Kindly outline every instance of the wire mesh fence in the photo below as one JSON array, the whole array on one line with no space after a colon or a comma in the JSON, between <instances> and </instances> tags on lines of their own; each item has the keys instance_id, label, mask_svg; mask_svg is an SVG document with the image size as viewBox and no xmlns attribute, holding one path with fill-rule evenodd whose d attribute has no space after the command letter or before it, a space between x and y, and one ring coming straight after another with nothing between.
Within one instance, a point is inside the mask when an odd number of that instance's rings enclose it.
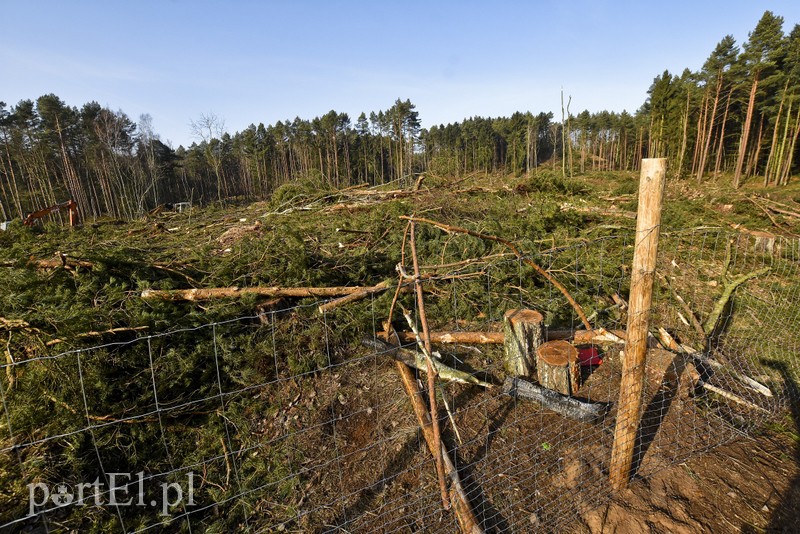
<instances>
[{"instance_id":1,"label":"wire mesh fence","mask_svg":"<svg viewBox=\"0 0 800 534\"><path fill-rule=\"evenodd\" d=\"M14 483L2 491L0 529L83 529L95 524L114 531L338 531L355 532L458 531L455 517L441 505L434 462L396 370L393 349L379 343L392 295L376 295L320 314L318 302L274 308L258 314L102 345L7 360L0 383L4 412L0 467ZM796 335L800 321L800 242L713 229L662 232L654 297L642 412L633 463L640 478L759 428L782 412L796 394L800 371ZM619 336L624 338L633 236L617 235L555 247L542 246L530 257L560 280L589 313L592 325L613 333L609 339L577 343L582 363L576 399L610 408L606 416L590 422L572 419L532 401L512 396L501 384L506 375L503 336L485 336L490 342L436 344L443 363L493 385L489 387L439 380L436 392L442 439L480 526L491 532L564 531L579 511L601 504L611 492L608 477L621 372ZM570 338L583 327L564 297L518 258L500 253L443 265L435 249L423 252L425 302L431 329L442 333L499 333L508 309L535 309L543 315L545 339ZM401 293L400 300L418 318L414 296ZM415 341L406 341L402 348L418 352ZM408 325L395 319L396 330L408 330Z\"/></svg>"}]
</instances>

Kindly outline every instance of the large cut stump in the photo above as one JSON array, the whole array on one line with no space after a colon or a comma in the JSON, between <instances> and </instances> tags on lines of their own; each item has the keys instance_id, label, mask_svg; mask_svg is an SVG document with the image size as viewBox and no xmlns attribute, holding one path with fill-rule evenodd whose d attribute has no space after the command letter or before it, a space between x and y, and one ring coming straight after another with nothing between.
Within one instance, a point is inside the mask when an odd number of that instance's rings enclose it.
<instances>
[{"instance_id":1,"label":"large cut stump","mask_svg":"<svg viewBox=\"0 0 800 534\"><path fill-rule=\"evenodd\" d=\"M528 309L513 309L507 311L504 316L504 333L505 367L508 375L514 377L520 376L527 377L531 376L535 367L535 357L536 349L543 343L543 317L541 313Z\"/></svg>"},{"instance_id":2,"label":"large cut stump","mask_svg":"<svg viewBox=\"0 0 800 534\"><path fill-rule=\"evenodd\" d=\"M544 387L566 395L571 395L577 392L580 382L580 365L578 349L566 341L558 340L545 343L538 347L536 354L537 358L536 364L539 383Z\"/></svg>"}]
</instances>

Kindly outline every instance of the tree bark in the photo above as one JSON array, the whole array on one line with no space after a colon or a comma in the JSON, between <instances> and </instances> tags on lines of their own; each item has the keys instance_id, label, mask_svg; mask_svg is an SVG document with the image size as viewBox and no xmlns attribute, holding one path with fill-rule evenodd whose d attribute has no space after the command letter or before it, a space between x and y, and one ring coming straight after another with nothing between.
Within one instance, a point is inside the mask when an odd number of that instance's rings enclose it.
<instances>
[{"instance_id":1,"label":"tree bark","mask_svg":"<svg viewBox=\"0 0 800 534\"><path fill-rule=\"evenodd\" d=\"M609 408L608 403L595 403L585 402L572 397L562 395L556 392L518 378L509 377L504 381L503 391L512 397L531 400L550 410L569 418L584 422L595 422L605 416Z\"/></svg>"},{"instance_id":2,"label":"tree bark","mask_svg":"<svg viewBox=\"0 0 800 534\"><path fill-rule=\"evenodd\" d=\"M758 73L754 78L750 93L745 122L740 142L736 166L733 179L733 187L737 188L740 186L744 161L748 145L748 141L755 105L756 93L759 81Z\"/></svg>"},{"instance_id":3,"label":"tree bark","mask_svg":"<svg viewBox=\"0 0 800 534\"><path fill-rule=\"evenodd\" d=\"M618 410L610 468L610 482L617 491L627 487L632 465L633 455L640 418L645 374L645 360L652 295L665 180L666 159L644 159L642 165L639 193L639 200L626 339L626 347L624 353Z\"/></svg>"},{"instance_id":4,"label":"tree bark","mask_svg":"<svg viewBox=\"0 0 800 534\"><path fill-rule=\"evenodd\" d=\"M451 483L450 492L450 497L461 531L466 534L482 534L483 530L479 525L470 505L468 498L461 484L459 475L443 444L438 444L434 438L433 427L428 410L425 404L423 395L410 368L401 362L397 362L396 367L404 388L410 399L424 438L429 450L435 458L439 453L442 457L446 474Z\"/></svg>"},{"instance_id":5,"label":"tree bark","mask_svg":"<svg viewBox=\"0 0 800 534\"><path fill-rule=\"evenodd\" d=\"M216 288L204 288L169 290L156 290L150 289L142 291L141 298L171 301L194 301L209 300L217 298L239 298L246 295L253 295L265 297L293 297L298 298L315 297L319 298L334 297L340 297L367 290L384 289L375 285L369 288L355 286L351 287L262 287L240 288L236 287Z\"/></svg>"},{"instance_id":6,"label":"tree bark","mask_svg":"<svg viewBox=\"0 0 800 534\"><path fill-rule=\"evenodd\" d=\"M521 376L526 377L531 376L535 366L535 359L536 349L543 343L543 335L542 328L544 319L540 312L527 309L513 309L506 312L504 316L504 338L505 366L508 376Z\"/></svg>"},{"instance_id":7,"label":"tree bark","mask_svg":"<svg viewBox=\"0 0 800 534\"><path fill-rule=\"evenodd\" d=\"M580 387L580 364L578 356L578 350L566 341L560 340L543 343L536 351L536 368L539 383L546 388L560 393L564 395L574 395Z\"/></svg>"}]
</instances>

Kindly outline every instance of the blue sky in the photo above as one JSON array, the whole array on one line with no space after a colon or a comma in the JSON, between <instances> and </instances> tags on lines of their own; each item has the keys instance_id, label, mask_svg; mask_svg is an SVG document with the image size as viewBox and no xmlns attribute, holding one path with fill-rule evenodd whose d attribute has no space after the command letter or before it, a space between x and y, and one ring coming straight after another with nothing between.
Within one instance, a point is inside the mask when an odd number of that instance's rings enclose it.
<instances>
[{"instance_id":1,"label":"blue sky","mask_svg":"<svg viewBox=\"0 0 800 534\"><path fill-rule=\"evenodd\" d=\"M741 45L767 8L785 19L785 33L800 21L800 1L584 1L349 1L127 1L74 1L0 0L0 100L9 104L53 92L73 107L92 101L126 113L135 121L143 113L151 114L154 130L175 147L193 142L189 121L211 113L223 119L231 134L259 121L268 124L297 117L309 119L333 109L351 115L389 108L397 98L410 99L417 106L423 126L459 121L467 117L509 115L515 111L552 111L560 118L560 92L572 100L570 111L635 111L644 101L653 78L666 69L679 74L684 68L699 69L718 41L728 33Z\"/></svg>"}]
</instances>

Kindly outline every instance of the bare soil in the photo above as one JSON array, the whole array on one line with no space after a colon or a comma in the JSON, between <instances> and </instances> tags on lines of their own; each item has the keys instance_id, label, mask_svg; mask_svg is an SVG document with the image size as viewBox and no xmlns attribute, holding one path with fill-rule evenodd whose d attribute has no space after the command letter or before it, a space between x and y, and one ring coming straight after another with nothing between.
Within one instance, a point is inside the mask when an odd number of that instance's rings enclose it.
<instances>
[{"instance_id":1,"label":"bare soil","mask_svg":"<svg viewBox=\"0 0 800 534\"><path fill-rule=\"evenodd\" d=\"M586 533L630 533L653 532L661 533L800 532L800 448L786 435L769 434L754 439L745 438L656 473L647 479L636 481L626 490L614 495L606 504L581 513L579 520L567 531Z\"/></svg>"}]
</instances>

